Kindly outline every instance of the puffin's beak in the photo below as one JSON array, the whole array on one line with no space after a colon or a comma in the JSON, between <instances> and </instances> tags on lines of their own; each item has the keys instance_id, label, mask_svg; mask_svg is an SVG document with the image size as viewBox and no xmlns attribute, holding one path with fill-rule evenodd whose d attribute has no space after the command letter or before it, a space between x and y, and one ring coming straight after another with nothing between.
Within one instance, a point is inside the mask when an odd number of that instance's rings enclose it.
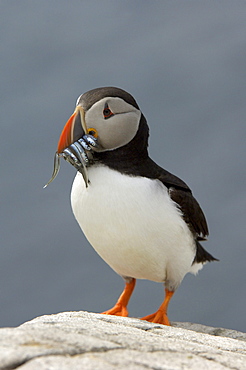
<instances>
[{"instance_id":1,"label":"puffin's beak","mask_svg":"<svg viewBox=\"0 0 246 370\"><path fill-rule=\"evenodd\" d=\"M61 153L72 144L79 139L84 135L88 133L88 132L85 121L85 114L84 110L81 106L77 106L74 112L68 120L64 127L59 139L57 150L57 153Z\"/></svg>"},{"instance_id":2,"label":"puffin's beak","mask_svg":"<svg viewBox=\"0 0 246 370\"><path fill-rule=\"evenodd\" d=\"M81 106L77 106L74 112L65 125L58 142L57 150L55 154L54 161L54 167L52 177L44 187L44 188L48 186L55 178L59 172L60 164L60 157L63 157L75 167L82 174L87 188L88 185L88 177L86 168L86 164L84 162L83 151L76 141L80 139L84 135L88 133L88 130L85 121L85 114L84 110Z\"/></svg>"}]
</instances>

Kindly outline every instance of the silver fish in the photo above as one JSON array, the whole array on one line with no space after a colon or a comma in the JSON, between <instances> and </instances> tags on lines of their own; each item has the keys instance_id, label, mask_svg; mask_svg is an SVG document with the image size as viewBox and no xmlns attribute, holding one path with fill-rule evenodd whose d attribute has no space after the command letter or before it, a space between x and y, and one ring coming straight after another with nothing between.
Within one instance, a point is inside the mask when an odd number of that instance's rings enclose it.
<instances>
[{"instance_id":1,"label":"silver fish","mask_svg":"<svg viewBox=\"0 0 246 370\"><path fill-rule=\"evenodd\" d=\"M43 186L43 188L46 188L56 177L59 171L60 167L60 158L62 155L56 152L55 154L54 161L54 167L53 171L52 176L49 181L48 181L46 185Z\"/></svg>"},{"instance_id":2,"label":"silver fish","mask_svg":"<svg viewBox=\"0 0 246 370\"><path fill-rule=\"evenodd\" d=\"M68 162L73 165L76 169L78 171L81 173L85 182L86 187L88 187L89 182L87 168L85 167L89 165L89 159L83 148L80 143L76 142L72 144L61 153L56 152L55 154L54 161L54 167L53 172L51 178L43 188L45 188L55 179L58 174L60 167L60 158L62 157Z\"/></svg>"}]
</instances>

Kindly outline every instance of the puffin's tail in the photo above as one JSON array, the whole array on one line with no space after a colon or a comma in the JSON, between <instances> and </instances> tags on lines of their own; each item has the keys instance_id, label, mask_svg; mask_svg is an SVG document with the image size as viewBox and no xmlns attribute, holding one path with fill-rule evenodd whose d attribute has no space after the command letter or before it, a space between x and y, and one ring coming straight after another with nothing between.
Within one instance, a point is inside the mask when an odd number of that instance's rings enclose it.
<instances>
[{"instance_id":1,"label":"puffin's tail","mask_svg":"<svg viewBox=\"0 0 246 370\"><path fill-rule=\"evenodd\" d=\"M193 264L196 263L204 263L214 261L219 261L218 259L214 257L203 248L201 244L197 241L196 242L196 254L194 259Z\"/></svg>"}]
</instances>

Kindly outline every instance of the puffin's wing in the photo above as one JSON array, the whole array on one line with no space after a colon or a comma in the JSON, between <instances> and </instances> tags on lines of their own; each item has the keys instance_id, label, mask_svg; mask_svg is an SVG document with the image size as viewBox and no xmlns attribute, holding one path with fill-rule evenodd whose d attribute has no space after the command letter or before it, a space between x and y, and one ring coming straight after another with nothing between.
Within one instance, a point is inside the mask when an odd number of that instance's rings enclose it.
<instances>
[{"instance_id":1,"label":"puffin's wing","mask_svg":"<svg viewBox=\"0 0 246 370\"><path fill-rule=\"evenodd\" d=\"M190 191L172 188L169 189L171 199L178 204L183 214L183 217L185 221L189 226L192 231L196 234L196 240L205 240L209 233L207 224L206 219L202 210L199 204Z\"/></svg>"},{"instance_id":2,"label":"puffin's wing","mask_svg":"<svg viewBox=\"0 0 246 370\"><path fill-rule=\"evenodd\" d=\"M202 210L199 204L195 198L194 198L190 189L183 181L174 175L163 169L159 167L161 170L159 173L158 179L169 189L169 193L172 200L177 203L180 208L181 212L183 213L183 217L185 221L189 226L191 230L196 236L197 240L205 240L209 233L207 224L206 219Z\"/></svg>"},{"instance_id":3,"label":"puffin's wing","mask_svg":"<svg viewBox=\"0 0 246 370\"><path fill-rule=\"evenodd\" d=\"M199 241L205 240L209 233L207 224L206 219L202 210L198 202L193 196L191 191L189 188L182 180L159 167L159 174L158 178L169 190L169 194L171 198L179 207L183 215L185 221L194 235L195 240L196 244L196 254L193 263L205 263L209 261L218 261L218 259L214 257L203 248Z\"/></svg>"}]
</instances>

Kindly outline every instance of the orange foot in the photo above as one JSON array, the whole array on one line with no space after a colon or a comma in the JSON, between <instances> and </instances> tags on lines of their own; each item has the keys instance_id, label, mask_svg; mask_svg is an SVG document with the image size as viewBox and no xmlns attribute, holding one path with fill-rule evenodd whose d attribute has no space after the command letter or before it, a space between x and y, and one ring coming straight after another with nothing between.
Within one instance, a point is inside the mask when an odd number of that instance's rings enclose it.
<instances>
[{"instance_id":1,"label":"orange foot","mask_svg":"<svg viewBox=\"0 0 246 370\"><path fill-rule=\"evenodd\" d=\"M141 319L141 320L145 320L150 322L157 323L165 325L170 326L170 323L166 313L163 312L159 310L156 313L146 316L142 318Z\"/></svg>"},{"instance_id":2,"label":"orange foot","mask_svg":"<svg viewBox=\"0 0 246 370\"><path fill-rule=\"evenodd\" d=\"M157 323L170 326L170 324L169 320L167 316L167 311L168 305L174 293L173 291L169 291L168 289L165 289L166 294L163 302L159 308L156 313L146 316L140 319L155 323Z\"/></svg>"},{"instance_id":3,"label":"orange foot","mask_svg":"<svg viewBox=\"0 0 246 370\"><path fill-rule=\"evenodd\" d=\"M127 307L122 305L117 302L115 305L115 306L108 310L101 313L102 314L113 315L126 317L128 316L128 312Z\"/></svg>"},{"instance_id":4,"label":"orange foot","mask_svg":"<svg viewBox=\"0 0 246 370\"><path fill-rule=\"evenodd\" d=\"M133 279L129 282L130 283L126 282L125 288L122 293L115 305L114 307L102 313L103 314L113 315L126 317L128 316L128 312L127 307L129 301L135 286L136 280L137 279Z\"/></svg>"}]
</instances>

